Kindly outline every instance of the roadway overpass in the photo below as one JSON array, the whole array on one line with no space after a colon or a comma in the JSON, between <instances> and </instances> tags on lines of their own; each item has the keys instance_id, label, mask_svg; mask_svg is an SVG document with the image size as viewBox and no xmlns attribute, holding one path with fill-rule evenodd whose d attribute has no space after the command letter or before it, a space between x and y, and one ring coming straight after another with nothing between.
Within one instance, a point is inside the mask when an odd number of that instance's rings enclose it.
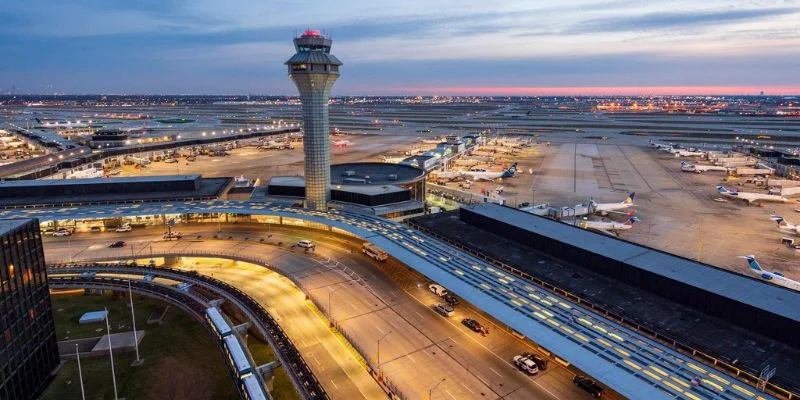
<instances>
[{"instance_id":1,"label":"roadway overpass","mask_svg":"<svg viewBox=\"0 0 800 400\"><path fill-rule=\"evenodd\" d=\"M773 399L770 395L759 393L754 387L756 382L745 382L650 339L578 305L565 298L502 271L488 263L401 224L377 217L337 211L324 212L293 208L282 204L229 201L163 203L69 207L54 209L18 209L1 211L0 217L34 217L44 221L82 220L142 216L176 216L194 214L268 215L291 221L313 222L339 229L374 243L398 260L437 282L516 331L556 354L566 363L571 363L628 398L745 399Z\"/></svg>"}]
</instances>

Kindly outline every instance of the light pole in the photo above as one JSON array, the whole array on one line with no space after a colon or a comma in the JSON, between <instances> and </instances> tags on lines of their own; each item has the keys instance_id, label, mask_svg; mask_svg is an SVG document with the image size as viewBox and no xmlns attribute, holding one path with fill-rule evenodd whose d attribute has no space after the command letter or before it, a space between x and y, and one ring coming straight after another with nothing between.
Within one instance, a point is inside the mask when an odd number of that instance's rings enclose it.
<instances>
[{"instance_id":1,"label":"light pole","mask_svg":"<svg viewBox=\"0 0 800 400\"><path fill-rule=\"evenodd\" d=\"M129 289L130 304L132 316L132 324L134 337L135 351L136 355L136 359L133 363L134 367L135 366L141 365L142 361L140 358L138 346L138 340L135 322L135 316L133 300L132 295L131 283L129 279L128 283Z\"/></svg>"},{"instance_id":2,"label":"light pole","mask_svg":"<svg viewBox=\"0 0 800 400\"><path fill-rule=\"evenodd\" d=\"M433 391L442 383L447 380L445 379L447 378L442 378L442 379L430 388L428 392L428 400L431 400L432 398Z\"/></svg>"},{"instance_id":3,"label":"light pole","mask_svg":"<svg viewBox=\"0 0 800 400\"><path fill-rule=\"evenodd\" d=\"M78 367L79 376L81 392L81 400L85 400L85 394L83 381L82 376L82 372L78 347L78 345L76 342L75 346L76 356Z\"/></svg>"},{"instance_id":4,"label":"light pole","mask_svg":"<svg viewBox=\"0 0 800 400\"><path fill-rule=\"evenodd\" d=\"M114 399L117 400L118 398L116 380L114 364L112 346L110 334L109 315L107 308L105 308L105 315L107 330L107 334L108 346L111 368L112 374L112 378L114 393Z\"/></svg>"},{"instance_id":5,"label":"light pole","mask_svg":"<svg viewBox=\"0 0 800 400\"><path fill-rule=\"evenodd\" d=\"M339 286L338 288L331 290L329 287L328 292L328 309L330 324L331 328L334 324L334 319L332 307L331 298L332 293L333 293L343 288L343 286Z\"/></svg>"},{"instance_id":6,"label":"light pole","mask_svg":"<svg viewBox=\"0 0 800 400\"><path fill-rule=\"evenodd\" d=\"M387 337L387 336L393 332L394 331L390 331L384 334L381 338L377 339L377 367L379 371L380 369L380 363L381 365L380 358L380 347L381 341Z\"/></svg>"}]
</instances>

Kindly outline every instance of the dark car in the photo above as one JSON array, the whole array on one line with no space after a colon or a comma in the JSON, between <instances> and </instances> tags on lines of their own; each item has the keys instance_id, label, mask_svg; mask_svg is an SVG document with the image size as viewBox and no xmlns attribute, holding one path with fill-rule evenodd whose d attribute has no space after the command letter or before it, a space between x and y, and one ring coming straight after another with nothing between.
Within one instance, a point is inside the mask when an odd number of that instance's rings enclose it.
<instances>
[{"instance_id":1,"label":"dark car","mask_svg":"<svg viewBox=\"0 0 800 400\"><path fill-rule=\"evenodd\" d=\"M462 320L462 324L464 325L473 331L477 333L482 333L480 334L484 335L488 333L488 329L481 324L476 320L470 318L466 318Z\"/></svg>"},{"instance_id":2,"label":"dark car","mask_svg":"<svg viewBox=\"0 0 800 400\"><path fill-rule=\"evenodd\" d=\"M119 248L124 247L126 243L123 241L115 241L108 246L111 248Z\"/></svg>"},{"instance_id":3,"label":"dark car","mask_svg":"<svg viewBox=\"0 0 800 400\"><path fill-rule=\"evenodd\" d=\"M444 300L451 306L455 306L461 303L460 302L455 296L454 296L450 294L444 296Z\"/></svg>"},{"instance_id":4,"label":"dark car","mask_svg":"<svg viewBox=\"0 0 800 400\"><path fill-rule=\"evenodd\" d=\"M538 354L532 353L522 353L523 356L530 359L536 363L537 367L541 370L546 370L548 366L548 360Z\"/></svg>"},{"instance_id":5,"label":"dark car","mask_svg":"<svg viewBox=\"0 0 800 400\"><path fill-rule=\"evenodd\" d=\"M573 382L575 385L589 393L593 397L598 398L602 396L604 389L600 386L593 380L587 377L583 376L574 376Z\"/></svg>"}]
</instances>

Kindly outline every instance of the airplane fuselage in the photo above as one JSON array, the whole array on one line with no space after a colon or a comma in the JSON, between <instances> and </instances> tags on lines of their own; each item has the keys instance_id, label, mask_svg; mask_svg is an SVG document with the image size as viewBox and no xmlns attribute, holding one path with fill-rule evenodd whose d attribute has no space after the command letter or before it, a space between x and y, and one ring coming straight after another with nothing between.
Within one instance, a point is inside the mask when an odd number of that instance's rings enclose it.
<instances>
[{"instance_id":1,"label":"airplane fuselage","mask_svg":"<svg viewBox=\"0 0 800 400\"><path fill-rule=\"evenodd\" d=\"M795 281L787 278L779 274L762 270L758 271L750 269L751 274L764 281L769 282L776 285L785 287L794 290L800 291L800 282Z\"/></svg>"}]
</instances>

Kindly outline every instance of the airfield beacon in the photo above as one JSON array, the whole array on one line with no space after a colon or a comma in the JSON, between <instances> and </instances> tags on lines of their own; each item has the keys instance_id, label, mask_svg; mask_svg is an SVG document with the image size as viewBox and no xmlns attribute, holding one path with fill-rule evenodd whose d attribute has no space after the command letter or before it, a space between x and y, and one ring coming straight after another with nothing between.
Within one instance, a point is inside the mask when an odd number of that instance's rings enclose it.
<instances>
[{"instance_id":1,"label":"airfield beacon","mask_svg":"<svg viewBox=\"0 0 800 400\"><path fill-rule=\"evenodd\" d=\"M319 210L327 210L327 203L330 198L330 151L328 103L332 86L339 76L339 68L342 64L330 51L332 40L324 36L319 31L307 30L293 40L297 52L287 62L289 76L297 86L302 104L302 114L304 134L305 178L305 208Z\"/></svg>"}]
</instances>

